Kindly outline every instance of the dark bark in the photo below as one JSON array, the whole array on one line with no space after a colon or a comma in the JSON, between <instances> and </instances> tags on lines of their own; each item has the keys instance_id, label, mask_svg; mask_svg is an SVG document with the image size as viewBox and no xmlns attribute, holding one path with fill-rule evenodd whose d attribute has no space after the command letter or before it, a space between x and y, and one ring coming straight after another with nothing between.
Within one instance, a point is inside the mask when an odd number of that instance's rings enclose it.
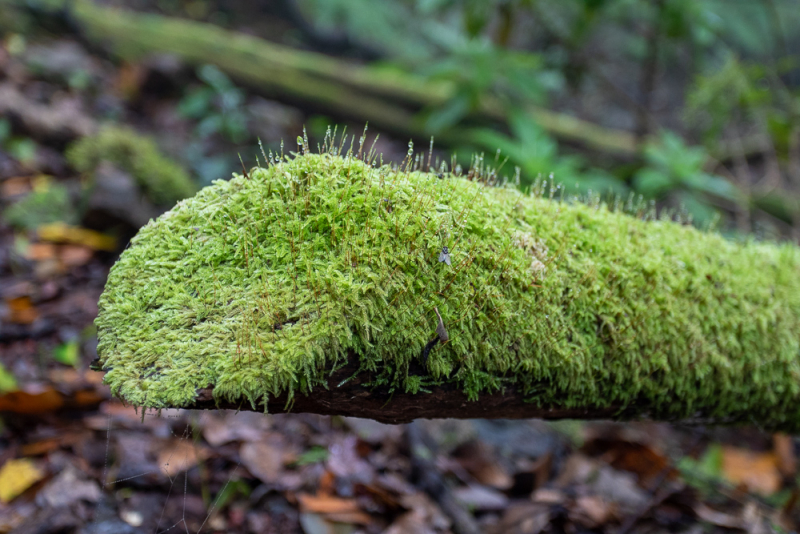
<instances>
[{"instance_id":1,"label":"dark bark","mask_svg":"<svg viewBox=\"0 0 800 534\"><path fill-rule=\"evenodd\" d=\"M369 389L363 385L373 378L367 371L341 384L359 370L356 357L351 357L350 362L330 376L327 383L329 389L317 388L308 396L296 394L293 403L287 403L286 393L267 402L268 413L309 413L367 418L390 424L407 423L419 418L457 418L461 419L482 418L522 419L529 418L556 419L606 419L620 417L619 407L593 407L567 408L556 406L542 407L526 402L523 396L517 389L510 387L502 392L481 395L479 401L469 401L466 395L453 384L449 384L428 388L429 393L410 394L399 391L391 392L385 387ZM247 399L236 402L216 402L213 397L213 387L198 390L195 404L185 407L191 409L227 409L263 411L263 404L253 408ZM412 366L411 372L419 374L424 372L421 366Z\"/></svg>"}]
</instances>

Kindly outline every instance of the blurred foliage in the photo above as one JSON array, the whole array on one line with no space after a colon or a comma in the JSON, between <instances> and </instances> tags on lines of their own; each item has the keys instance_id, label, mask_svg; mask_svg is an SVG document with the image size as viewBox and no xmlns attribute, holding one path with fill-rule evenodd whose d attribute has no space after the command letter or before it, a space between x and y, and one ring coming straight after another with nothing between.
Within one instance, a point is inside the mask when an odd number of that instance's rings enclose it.
<instances>
[{"instance_id":1,"label":"blurred foliage","mask_svg":"<svg viewBox=\"0 0 800 534\"><path fill-rule=\"evenodd\" d=\"M683 206L698 223L705 224L723 207L725 213L747 203L738 185L707 171L724 138L763 135L772 143L778 156L787 159L800 144L800 71L797 60L800 43L792 29L800 26L800 10L793 0L731 3L725 0L566 0L559 2L540 0L406 0L402 1L298 0L301 9L314 26L328 32L342 27L351 39L381 51L385 60L403 65L412 72L456 86L455 94L445 105L423 111L422 121L431 134L471 125L470 112L483 105L497 106L508 117L503 125L479 125L476 133L468 138L482 149L493 152L496 147L522 170L522 184L552 173L555 179L582 192L590 190L617 196L633 190L649 198ZM552 137L523 115L530 104L546 105L620 83L608 75L609 69L626 69L626 77L637 83L653 70L652 89L643 81L641 87L617 89L630 103L632 116L652 114L654 110L642 110L644 92L656 90L657 72L671 69L670 77L686 79L687 91L683 112L684 126L656 134L651 123L637 169L615 168L563 152ZM703 146L693 146L692 137L702 140Z\"/></svg>"},{"instance_id":2,"label":"blurred foliage","mask_svg":"<svg viewBox=\"0 0 800 534\"><path fill-rule=\"evenodd\" d=\"M73 340L57 346L53 352L53 357L57 362L77 368L80 363L80 354L79 345L77 340Z\"/></svg>"},{"instance_id":3,"label":"blurred foliage","mask_svg":"<svg viewBox=\"0 0 800 534\"><path fill-rule=\"evenodd\" d=\"M429 111L426 124L428 131L436 133L456 125L479 106L490 95L504 103L529 102L539 104L544 103L549 92L563 86L558 72L545 69L543 59L537 54L516 52L497 47L491 43L475 40L456 50L446 57L432 63L420 72L435 80L452 82L456 88L454 95L445 105Z\"/></svg>"},{"instance_id":4,"label":"blurred foliage","mask_svg":"<svg viewBox=\"0 0 800 534\"><path fill-rule=\"evenodd\" d=\"M83 138L71 145L66 152L67 159L72 166L80 172L92 174L103 161L108 162L131 174L148 197L157 205L170 205L195 193L196 187L184 169L176 163L162 154L153 140L126 127L114 126L105 126L97 134Z\"/></svg>"},{"instance_id":5,"label":"blurred foliage","mask_svg":"<svg viewBox=\"0 0 800 534\"><path fill-rule=\"evenodd\" d=\"M727 131L734 130L757 132L769 138L780 153L785 155L789 150L793 135L800 131L800 91L790 89L784 82L781 76L792 72L798 65L795 58L787 59L772 67L751 61L744 61L730 54L719 69L708 74L698 76L688 94L686 112L688 121L701 129L707 143L711 144Z\"/></svg>"},{"instance_id":6,"label":"blurred foliage","mask_svg":"<svg viewBox=\"0 0 800 534\"><path fill-rule=\"evenodd\" d=\"M32 139L25 137L12 135L11 122L5 118L0 118L0 148L19 161L27 164L35 159L37 145Z\"/></svg>"},{"instance_id":7,"label":"blurred foliage","mask_svg":"<svg viewBox=\"0 0 800 534\"><path fill-rule=\"evenodd\" d=\"M559 154L557 142L531 119L520 112L510 117L511 135L505 135L490 129L480 129L474 135L474 139L480 147L486 150L497 150L522 172L528 178L527 183L536 178L554 179L566 187L566 193L581 195L596 193L622 196L628 193L628 188L625 183L604 170L589 167L581 156Z\"/></svg>"},{"instance_id":8,"label":"blurred foliage","mask_svg":"<svg viewBox=\"0 0 800 534\"><path fill-rule=\"evenodd\" d=\"M668 197L685 208L697 224L707 226L715 217L714 199L722 199L735 204L744 203L741 192L730 182L724 178L706 173L703 169L708 157L707 151L700 147L687 147L681 138L674 133L665 131L653 142L647 144L644 151L646 165L635 175L634 188L645 197L662 200Z\"/></svg>"},{"instance_id":9,"label":"blurred foliage","mask_svg":"<svg viewBox=\"0 0 800 534\"><path fill-rule=\"evenodd\" d=\"M682 457L678 462L677 467L686 483L690 486L696 489L704 496L711 495L715 493L717 487L723 479L723 452L722 447L718 444L711 444L699 459L697 459L687 456Z\"/></svg>"},{"instance_id":10,"label":"blurred foliage","mask_svg":"<svg viewBox=\"0 0 800 534\"><path fill-rule=\"evenodd\" d=\"M4 210L2 217L7 224L22 230L34 230L47 223L61 222L72 224L77 223L78 215L75 209L75 203L71 197L67 188L59 183L54 183L46 179L34 181L34 190Z\"/></svg>"},{"instance_id":11,"label":"blurred foliage","mask_svg":"<svg viewBox=\"0 0 800 534\"><path fill-rule=\"evenodd\" d=\"M236 154L215 152L209 148L217 138L237 146L251 140L248 127L248 116L245 106L245 92L234 84L227 75L214 65L203 65L196 70L197 76L202 84L188 89L178 104L178 112L184 117L195 121L194 137L186 147L184 159L190 163L193 173L199 177L200 185L207 185L223 176L230 175L231 169L236 168Z\"/></svg>"},{"instance_id":12,"label":"blurred foliage","mask_svg":"<svg viewBox=\"0 0 800 534\"><path fill-rule=\"evenodd\" d=\"M18 386L16 379L12 373L10 372L0 363L0 394L3 394L12 391L16 390Z\"/></svg>"},{"instance_id":13,"label":"blurred foliage","mask_svg":"<svg viewBox=\"0 0 800 534\"><path fill-rule=\"evenodd\" d=\"M323 447L315 446L300 454L294 464L299 467L301 466L323 462L328 458L329 454L328 450Z\"/></svg>"},{"instance_id":14,"label":"blurred foliage","mask_svg":"<svg viewBox=\"0 0 800 534\"><path fill-rule=\"evenodd\" d=\"M228 77L220 69L213 65L204 65L197 69L197 76L205 84L187 92L178 105L178 112L185 117L197 120L196 133L201 138L206 138L216 134L221 135L234 143L242 143L247 137L247 118L244 107L245 97L244 91L234 85Z\"/></svg>"}]
</instances>

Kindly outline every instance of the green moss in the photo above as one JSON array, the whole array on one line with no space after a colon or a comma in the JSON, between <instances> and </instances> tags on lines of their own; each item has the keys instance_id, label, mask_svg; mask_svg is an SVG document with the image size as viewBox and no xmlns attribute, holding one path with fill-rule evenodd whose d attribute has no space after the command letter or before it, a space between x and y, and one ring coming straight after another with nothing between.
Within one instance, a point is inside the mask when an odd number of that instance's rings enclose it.
<instances>
[{"instance_id":1,"label":"green moss","mask_svg":"<svg viewBox=\"0 0 800 534\"><path fill-rule=\"evenodd\" d=\"M19 229L33 230L42 225L55 222L64 222L70 224L76 223L78 218L67 188L59 183L47 183L44 187L34 190L18 201L7 208L2 214L2 218L6 223Z\"/></svg>"},{"instance_id":2,"label":"green moss","mask_svg":"<svg viewBox=\"0 0 800 534\"><path fill-rule=\"evenodd\" d=\"M131 174L151 201L160 205L170 205L195 193L196 189L188 174L178 164L161 154L153 140L128 128L115 126L106 126L95 135L82 138L71 145L66 153L69 163L80 172L93 173L102 162L106 161Z\"/></svg>"},{"instance_id":3,"label":"green moss","mask_svg":"<svg viewBox=\"0 0 800 534\"><path fill-rule=\"evenodd\" d=\"M421 394L433 383L456 383L473 399L513 383L533 402L568 407L625 404L657 418L713 417L717 420L752 420L769 427L800 429L800 250L793 246L749 242L741 245L675 222L644 220L596 205L561 202L509 188L491 188L467 179L371 167L360 160L323 154L300 156L206 188L143 228L111 272L97 319L100 358L112 391L133 404L150 407L184 406L192 403L196 389L212 384L219 399L260 401L287 391L307 393L319 385L350 350L380 382ZM437 329L437 307L450 337L431 351L424 378L407 373ZM438 261L443 245L450 249L451 265Z\"/></svg>"}]
</instances>

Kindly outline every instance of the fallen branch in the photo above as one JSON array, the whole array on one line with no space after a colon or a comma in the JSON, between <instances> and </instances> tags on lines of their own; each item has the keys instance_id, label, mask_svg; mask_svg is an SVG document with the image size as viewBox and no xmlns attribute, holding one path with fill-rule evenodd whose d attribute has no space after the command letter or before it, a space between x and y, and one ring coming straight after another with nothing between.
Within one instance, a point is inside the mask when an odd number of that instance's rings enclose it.
<instances>
[{"instance_id":1,"label":"fallen branch","mask_svg":"<svg viewBox=\"0 0 800 534\"><path fill-rule=\"evenodd\" d=\"M265 409L270 413L313 413L323 415L338 415L372 419L388 424L404 424L420 418L497 419L522 419L537 418L550 420L567 419L620 419L637 417L640 412L635 408L622 410L620 406L587 406L572 408L557 405L541 406L528 402L522 391L515 387L509 387L500 392L481 395L479 402L470 401L466 393L455 384L444 384L427 388L428 392L413 394L383 386L375 387L372 383L377 373L359 373L358 357L351 353L347 364L332 373L325 381L325 385L314 389L309 395L285 393L269 400ZM263 411L265 407L261 403L254 408L245 398L233 403L215 395L214 386L197 389L195 400L185 408L206 410L223 409L253 411ZM424 377L428 372L420 365L414 365L410 371Z\"/></svg>"},{"instance_id":2,"label":"fallen branch","mask_svg":"<svg viewBox=\"0 0 800 534\"><path fill-rule=\"evenodd\" d=\"M302 155L207 188L142 229L111 272L97 318L99 363L114 394L144 408L226 408L350 415L397 423L423 417L649 418L700 423L755 423L769 429L800 431L800 248L755 242L741 244L673 222L645 220L597 206L552 201L543 193L527 196L514 189L485 187L479 172L469 172L475 180L373 166L353 156L341 157L333 153ZM435 335L439 341L424 359L424 348ZM339 146L327 138L325 147Z\"/></svg>"},{"instance_id":3,"label":"fallen branch","mask_svg":"<svg viewBox=\"0 0 800 534\"><path fill-rule=\"evenodd\" d=\"M456 88L452 83L430 81L398 70L347 62L321 54L297 50L252 36L226 30L210 24L113 8L87 0L57 0L37 6L52 13L60 9L88 39L109 49L121 58L134 60L153 53L172 53L193 64L213 63L241 82L248 84L265 94L318 107L356 121L364 121L403 135L426 137L431 135L415 117L420 109L441 106L455 94ZM631 157L639 150L635 138L630 132L605 128L569 115L531 106L526 110L544 129L560 139L596 150ZM505 123L507 119L506 111L498 102L486 97L478 106L473 118ZM469 141L469 134L458 129L436 134L439 143L455 143ZM0 0L2 4L20 5L19 0Z\"/></svg>"}]
</instances>

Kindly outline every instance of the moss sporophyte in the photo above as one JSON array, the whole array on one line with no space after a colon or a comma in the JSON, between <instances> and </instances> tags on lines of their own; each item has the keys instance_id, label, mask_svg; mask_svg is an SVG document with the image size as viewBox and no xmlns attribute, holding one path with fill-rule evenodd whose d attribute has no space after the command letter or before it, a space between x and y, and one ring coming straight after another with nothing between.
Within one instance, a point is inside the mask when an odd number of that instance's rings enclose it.
<instances>
[{"instance_id":1,"label":"moss sporophyte","mask_svg":"<svg viewBox=\"0 0 800 534\"><path fill-rule=\"evenodd\" d=\"M671 221L647 220L607 208L604 204L555 201L537 191L526 194L513 187L490 187L477 180L372 164L352 155L308 154L282 158L227 181L217 181L142 228L110 273L97 320L100 361L112 392L136 406L157 408L191 406L199 389L212 385L216 400L259 404L278 395L315 395L335 368L351 357L378 383L423 396L427 388L448 383L462 389L470 401L512 387L529 402L543 406L637 406L648 416L668 418L703 416L723 421L754 420L765 426L800 429L800 251L795 246L755 242L739 243ZM408 367L423 366L427 374L411 373Z\"/></svg>"}]
</instances>

